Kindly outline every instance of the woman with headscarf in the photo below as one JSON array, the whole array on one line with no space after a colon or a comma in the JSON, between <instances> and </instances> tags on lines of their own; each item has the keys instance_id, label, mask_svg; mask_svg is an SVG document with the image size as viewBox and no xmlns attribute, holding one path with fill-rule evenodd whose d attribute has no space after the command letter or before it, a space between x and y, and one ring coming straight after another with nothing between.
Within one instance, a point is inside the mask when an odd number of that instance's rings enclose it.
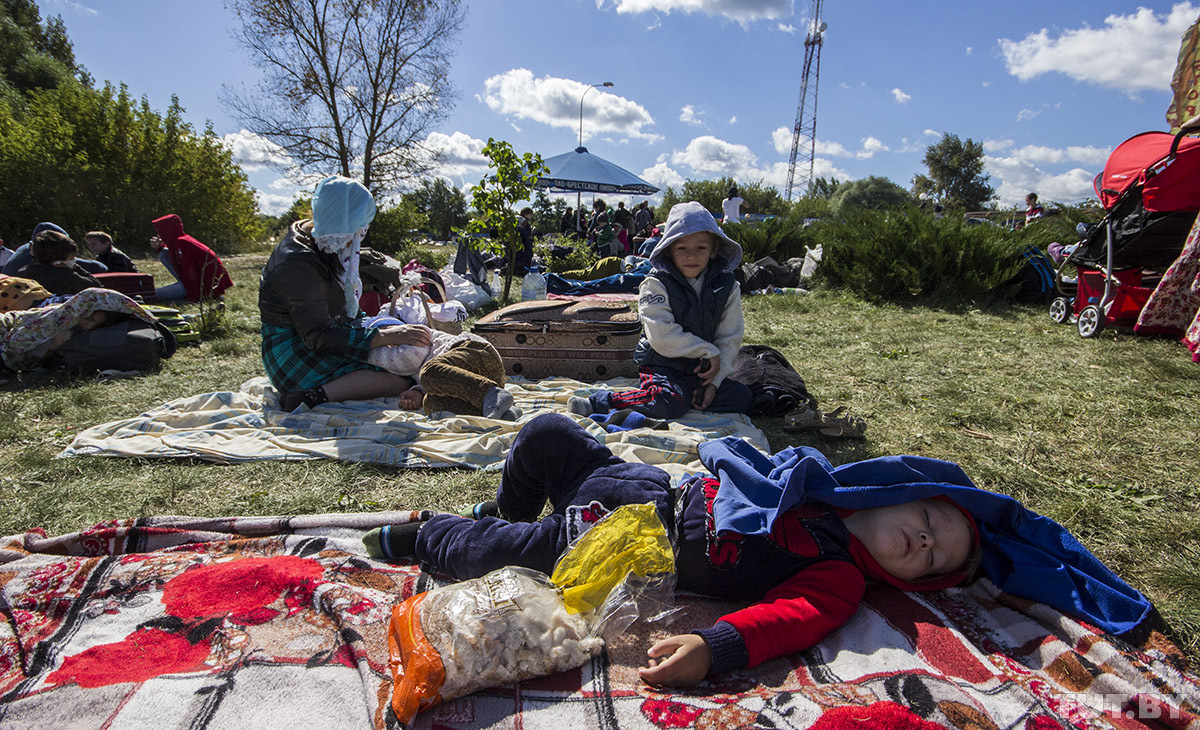
<instances>
[{"instance_id":1,"label":"woman with headscarf","mask_svg":"<svg viewBox=\"0 0 1200 730\"><path fill-rule=\"evenodd\" d=\"M359 299L362 287L359 275L360 244L377 210L371 193L359 182L338 176L323 179L315 188L312 202L313 218L294 223L265 265L260 282L259 303L263 336L262 353L265 371L280 396L280 408L290 412L302 404L314 407L328 401L358 400L402 395L417 385L414 378L393 374L366 362L371 349L387 346L428 346L431 342L429 330L421 325L362 327Z\"/></svg>"}]
</instances>

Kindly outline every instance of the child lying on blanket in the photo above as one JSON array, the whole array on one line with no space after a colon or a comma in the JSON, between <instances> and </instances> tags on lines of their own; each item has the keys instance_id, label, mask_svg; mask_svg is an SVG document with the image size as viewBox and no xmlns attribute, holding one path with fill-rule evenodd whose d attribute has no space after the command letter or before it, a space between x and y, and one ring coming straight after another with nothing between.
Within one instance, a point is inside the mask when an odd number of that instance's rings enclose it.
<instances>
[{"instance_id":1,"label":"child lying on blanket","mask_svg":"<svg viewBox=\"0 0 1200 730\"><path fill-rule=\"evenodd\" d=\"M151 324L157 320L133 300L116 291L98 288L88 288L59 304L48 305L38 309L0 312L0 358L7 367L16 371L39 366L50 353L61 346L75 333L90 330L110 324L124 316L131 316Z\"/></svg>"},{"instance_id":2,"label":"child lying on blanket","mask_svg":"<svg viewBox=\"0 0 1200 730\"><path fill-rule=\"evenodd\" d=\"M573 421L559 414L543 414L529 421L518 434L506 460L496 500L474 507L473 518L442 514L423 522L384 527L363 537L370 555L387 558L417 557L424 568L461 580L478 577L505 565L520 565L548 573L582 525L625 503L653 503L677 546L678 585L684 589L726 598L760 600L756 604L722 617L714 626L660 640L649 649L649 663L639 672L646 683L689 687L714 674L751 666L813 646L855 614L869 577L908 590L938 589L956 585L971 576L979 551L979 535L970 517L950 500L935 498L869 509L840 510L818 502L804 502L784 512L759 535L720 530L722 511L715 498L722 483L711 477L695 479L675 491L666 472L651 465L623 462ZM553 514L536 522L548 498Z\"/></svg>"},{"instance_id":3,"label":"child lying on blanket","mask_svg":"<svg viewBox=\"0 0 1200 730\"><path fill-rule=\"evenodd\" d=\"M504 390L505 375L503 361L493 346L481 337L468 333L454 335L429 329L430 345L388 346L371 349L366 362L396 374L414 378L418 383L399 396L401 408L415 411L423 406L426 413L442 411L515 421L522 414L514 407L512 395ZM380 315L367 320L366 326L379 327L406 324L397 318Z\"/></svg>"}]
</instances>

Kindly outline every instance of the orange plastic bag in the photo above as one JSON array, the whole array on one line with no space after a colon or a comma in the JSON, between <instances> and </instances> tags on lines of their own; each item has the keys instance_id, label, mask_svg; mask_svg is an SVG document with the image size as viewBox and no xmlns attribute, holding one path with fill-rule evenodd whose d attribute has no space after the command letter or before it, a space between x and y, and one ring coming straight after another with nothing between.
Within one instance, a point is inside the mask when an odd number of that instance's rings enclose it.
<instances>
[{"instance_id":1,"label":"orange plastic bag","mask_svg":"<svg viewBox=\"0 0 1200 730\"><path fill-rule=\"evenodd\" d=\"M411 597L393 608L388 639L391 671L393 683L392 707L397 717L405 724L410 723L417 713L441 702L439 691L445 679L445 671L440 656L424 635L419 618L419 608L428 594L422 593Z\"/></svg>"}]
</instances>

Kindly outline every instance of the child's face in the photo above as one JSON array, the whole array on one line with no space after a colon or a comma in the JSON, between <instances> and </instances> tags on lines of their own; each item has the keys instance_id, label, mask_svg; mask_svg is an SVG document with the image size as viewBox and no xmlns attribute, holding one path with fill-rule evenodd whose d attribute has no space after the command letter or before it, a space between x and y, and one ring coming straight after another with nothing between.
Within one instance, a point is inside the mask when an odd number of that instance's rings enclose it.
<instances>
[{"instance_id":1,"label":"child's face","mask_svg":"<svg viewBox=\"0 0 1200 730\"><path fill-rule=\"evenodd\" d=\"M962 512L952 504L943 500L930 499L885 507L860 510L844 519L846 526L863 544L884 570L899 579L909 581L952 572L962 566L968 558L973 540L970 526Z\"/></svg>"},{"instance_id":2,"label":"child's face","mask_svg":"<svg viewBox=\"0 0 1200 730\"><path fill-rule=\"evenodd\" d=\"M102 310L97 310L80 320L74 329L81 332L85 331L89 331L99 327L104 326L107 322L107 313Z\"/></svg>"},{"instance_id":3,"label":"child's face","mask_svg":"<svg viewBox=\"0 0 1200 730\"><path fill-rule=\"evenodd\" d=\"M109 247L108 243L102 239L96 238L85 238L85 243L87 247L93 254L98 255L106 252Z\"/></svg>"},{"instance_id":4,"label":"child's face","mask_svg":"<svg viewBox=\"0 0 1200 730\"><path fill-rule=\"evenodd\" d=\"M673 262L680 272L686 277L690 279L698 277L707 268L709 261L716 256L716 248L712 239L712 235L706 232L695 232L684 236L673 242L670 247L670 255Z\"/></svg>"}]
</instances>

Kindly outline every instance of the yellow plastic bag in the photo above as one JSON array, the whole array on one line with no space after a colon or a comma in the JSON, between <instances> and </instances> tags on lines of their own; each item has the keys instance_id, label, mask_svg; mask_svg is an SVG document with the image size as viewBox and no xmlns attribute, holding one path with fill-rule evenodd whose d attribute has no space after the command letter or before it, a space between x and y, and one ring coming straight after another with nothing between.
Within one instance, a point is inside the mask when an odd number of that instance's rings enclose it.
<instances>
[{"instance_id":1,"label":"yellow plastic bag","mask_svg":"<svg viewBox=\"0 0 1200 730\"><path fill-rule=\"evenodd\" d=\"M673 574L675 569L673 551L665 528L652 504L630 505L622 505L599 521L570 546L557 563L550 580L562 589L567 611L574 613L584 613L595 609L604 603L612 590L630 574L643 578L656 575Z\"/></svg>"}]
</instances>

